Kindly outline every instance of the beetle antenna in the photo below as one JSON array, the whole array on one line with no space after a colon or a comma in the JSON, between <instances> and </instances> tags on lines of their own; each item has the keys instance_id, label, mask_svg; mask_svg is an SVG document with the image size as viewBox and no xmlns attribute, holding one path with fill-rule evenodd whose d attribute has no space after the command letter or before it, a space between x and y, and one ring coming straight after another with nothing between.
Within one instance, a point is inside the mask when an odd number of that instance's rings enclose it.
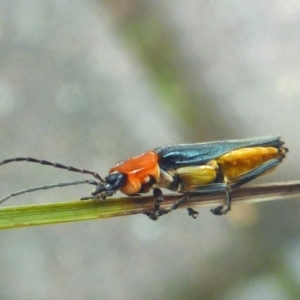
<instances>
[{"instance_id":1,"label":"beetle antenna","mask_svg":"<svg viewBox=\"0 0 300 300\"><path fill-rule=\"evenodd\" d=\"M75 185L84 184L99 185L99 183L97 181L93 180L80 180L78 181L69 182L54 184L46 185L37 187L29 188L25 190L18 191L11 194L0 200L0 204L4 202L13 197L19 196L19 195L31 192L33 192L41 190L45 190L59 187L63 187Z\"/></svg>"},{"instance_id":2,"label":"beetle antenna","mask_svg":"<svg viewBox=\"0 0 300 300\"><path fill-rule=\"evenodd\" d=\"M85 174L89 174L93 176L95 178L103 182L103 180L101 176L96 172L83 169L80 169L70 166L63 165L59 163L55 163L44 160L28 157L17 157L15 158L7 159L0 162L0 166L1 165L13 162L18 162L25 161L34 163L38 163L43 165L52 166L56 168L64 169L69 171L74 172Z\"/></svg>"}]
</instances>

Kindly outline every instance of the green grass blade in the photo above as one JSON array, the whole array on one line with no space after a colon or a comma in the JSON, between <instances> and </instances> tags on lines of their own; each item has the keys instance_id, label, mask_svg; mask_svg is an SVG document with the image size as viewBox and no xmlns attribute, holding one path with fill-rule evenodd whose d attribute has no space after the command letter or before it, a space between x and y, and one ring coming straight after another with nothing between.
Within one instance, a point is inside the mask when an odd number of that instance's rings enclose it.
<instances>
[{"instance_id":1,"label":"green grass blade","mask_svg":"<svg viewBox=\"0 0 300 300\"><path fill-rule=\"evenodd\" d=\"M0 229L15 228L19 227L68 222L87 220L108 218L112 217L130 215L142 212L142 206L139 199L134 199L127 197L128 198L111 199L103 201L99 200L77 201L71 202L55 203L32 205L8 207L0 208Z\"/></svg>"}]
</instances>

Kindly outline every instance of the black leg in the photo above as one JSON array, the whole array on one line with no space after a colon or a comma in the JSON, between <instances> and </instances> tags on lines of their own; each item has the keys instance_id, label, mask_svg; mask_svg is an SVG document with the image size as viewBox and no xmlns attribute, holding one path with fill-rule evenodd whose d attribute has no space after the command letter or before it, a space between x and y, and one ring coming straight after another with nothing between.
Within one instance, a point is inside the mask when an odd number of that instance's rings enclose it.
<instances>
[{"instance_id":1,"label":"black leg","mask_svg":"<svg viewBox=\"0 0 300 300\"><path fill-rule=\"evenodd\" d=\"M153 190L153 194L156 200L155 199L154 209L155 211L159 211L161 203L163 202L163 195L162 191L158 188L156 188Z\"/></svg>"},{"instance_id":2,"label":"black leg","mask_svg":"<svg viewBox=\"0 0 300 300\"><path fill-rule=\"evenodd\" d=\"M225 182L223 183L214 183L197 187L196 189L196 187L186 195L184 199L179 199L178 203L176 202L172 207L174 210L186 200L188 199L188 196L192 196L203 195L211 194L217 192L225 192L226 194L226 207L220 206L211 209L211 212L216 215L222 215L227 213L231 208L231 197L230 188ZM194 218L194 220L197 216L198 214L199 213L191 208L188 208L188 214Z\"/></svg>"},{"instance_id":3,"label":"black leg","mask_svg":"<svg viewBox=\"0 0 300 300\"><path fill-rule=\"evenodd\" d=\"M162 212L164 213L162 214L166 214L176 209L181 205L188 200L189 195L188 194L181 198L177 201L169 208L163 211L159 211ZM197 219L196 218L199 213L193 209L191 208L187 208L188 212L188 215L192 217L193 219Z\"/></svg>"},{"instance_id":4,"label":"black leg","mask_svg":"<svg viewBox=\"0 0 300 300\"><path fill-rule=\"evenodd\" d=\"M152 220L157 220L159 216L160 216L167 213L166 211L160 210L160 206L163 200L163 195L162 191L158 188L156 188L153 190L153 194L155 198L154 209L153 211L147 212L143 212Z\"/></svg>"},{"instance_id":5,"label":"black leg","mask_svg":"<svg viewBox=\"0 0 300 300\"><path fill-rule=\"evenodd\" d=\"M196 211L192 208L187 208L188 214L190 216L194 219L196 219L199 213L199 212Z\"/></svg>"}]
</instances>

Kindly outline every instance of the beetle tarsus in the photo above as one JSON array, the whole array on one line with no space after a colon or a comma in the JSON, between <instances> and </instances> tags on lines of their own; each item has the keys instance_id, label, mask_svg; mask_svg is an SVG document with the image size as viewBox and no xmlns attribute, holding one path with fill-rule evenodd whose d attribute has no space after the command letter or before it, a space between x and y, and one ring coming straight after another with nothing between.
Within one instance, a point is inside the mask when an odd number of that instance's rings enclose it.
<instances>
[{"instance_id":1,"label":"beetle tarsus","mask_svg":"<svg viewBox=\"0 0 300 300\"><path fill-rule=\"evenodd\" d=\"M151 220L156 221L158 218L155 212L156 211L152 211L150 212L144 212L144 214L148 216Z\"/></svg>"},{"instance_id":2,"label":"beetle tarsus","mask_svg":"<svg viewBox=\"0 0 300 300\"><path fill-rule=\"evenodd\" d=\"M168 213L167 211L163 210L155 210L148 212L144 212L144 214L148 216L151 220L155 221L161 216Z\"/></svg>"},{"instance_id":3,"label":"beetle tarsus","mask_svg":"<svg viewBox=\"0 0 300 300\"><path fill-rule=\"evenodd\" d=\"M228 189L226 191L226 204L225 208L222 206L218 206L210 210L213 214L219 216L227 214L231 209L231 192L228 187Z\"/></svg>"},{"instance_id":4,"label":"beetle tarsus","mask_svg":"<svg viewBox=\"0 0 300 300\"><path fill-rule=\"evenodd\" d=\"M214 215L218 216L222 216L224 213L223 214L224 209L223 211L223 206L217 206L219 207L211 208L210 212L211 211ZM227 214L227 211L226 212Z\"/></svg>"},{"instance_id":5,"label":"beetle tarsus","mask_svg":"<svg viewBox=\"0 0 300 300\"><path fill-rule=\"evenodd\" d=\"M93 194L89 196L80 198L80 200L98 200L96 199L104 200L108 197L110 197L114 195L115 193L115 191L111 190L112 191L107 191L103 192L93 195Z\"/></svg>"},{"instance_id":6,"label":"beetle tarsus","mask_svg":"<svg viewBox=\"0 0 300 300\"><path fill-rule=\"evenodd\" d=\"M190 216L194 219L196 219L199 213L200 212L198 212L192 208L187 208L188 214Z\"/></svg>"},{"instance_id":7,"label":"beetle tarsus","mask_svg":"<svg viewBox=\"0 0 300 300\"><path fill-rule=\"evenodd\" d=\"M156 220L161 216L166 214L170 212L167 210L162 210L161 211L160 206L163 201L163 195L162 191L158 188L154 188L156 189L153 189L153 194L155 198L154 209L153 211L148 212L144 212L144 214L148 216L150 219L155 221Z\"/></svg>"}]
</instances>

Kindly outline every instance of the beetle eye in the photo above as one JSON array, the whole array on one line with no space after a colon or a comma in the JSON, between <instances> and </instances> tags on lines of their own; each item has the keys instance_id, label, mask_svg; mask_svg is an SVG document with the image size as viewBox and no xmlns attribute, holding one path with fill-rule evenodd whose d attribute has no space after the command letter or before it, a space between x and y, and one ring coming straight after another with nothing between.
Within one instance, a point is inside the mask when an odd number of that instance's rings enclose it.
<instances>
[{"instance_id":1,"label":"beetle eye","mask_svg":"<svg viewBox=\"0 0 300 300\"><path fill-rule=\"evenodd\" d=\"M119 177L120 177L120 173L111 173L113 174L109 174L105 179L106 183L110 184L111 185L115 184Z\"/></svg>"},{"instance_id":2,"label":"beetle eye","mask_svg":"<svg viewBox=\"0 0 300 300\"><path fill-rule=\"evenodd\" d=\"M109 187L109 189L119 189L125 184L126 180L126 175L122 173L118 172L116 172L108 175L105 179L106 182Z\"/></svg>"}]
</instances>

